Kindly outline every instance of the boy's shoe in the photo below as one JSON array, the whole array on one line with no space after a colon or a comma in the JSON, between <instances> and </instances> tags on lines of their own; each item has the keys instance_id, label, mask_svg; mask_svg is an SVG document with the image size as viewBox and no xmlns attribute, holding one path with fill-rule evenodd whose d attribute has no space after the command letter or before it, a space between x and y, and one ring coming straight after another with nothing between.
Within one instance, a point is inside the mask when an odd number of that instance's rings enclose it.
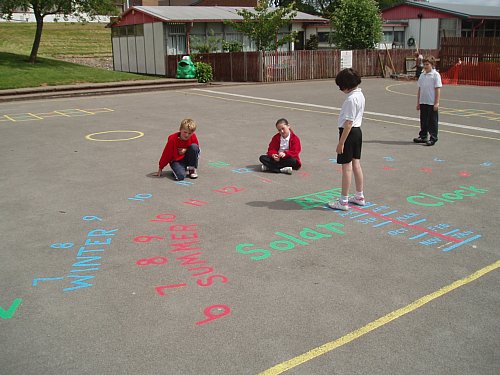
<instances>
[{"instance_id":1,"label":"boy's shoe","mask_svg":"<svg viewBox=\"0 0 500 375\"><path fill-rule=\"evenodd\" d=\"M269 168L263 164L261 166L261 171L265 172L263 171L269 171Z\"/></svg>"},{"instance_id":2,"label":"boy's shoe","mask_svg":"<svg viewBox=\"0 0 500 375\"><path fill-rule=\"evenodd\" d=\"M348 204L341 204L343 203L339 200L337 200L335 201L329 202L328 205L330 208L338 210L347 211L349 208Z\"/></svg>"},{"instance_id":3,"label":"boy's shoe","mask_svg":"<svg viewBox=\"0 0 500 375\"><path fill-rule=\"evenodd\" d=\"M187 167L187 172L189 176L191 179L195 179L198 178L198 175L195 167Z\"/></svg>"},{"instance_id":4,"label":"boy's shoe","mask_svg":"<svg viewBox=\"0 0 500 375\"><path fill-rule=\"evenodd\" d=\"M291 175L292 173L292 167L284 167L280 169L280 172L283 173Z\"/></svg>"},{"instance_id":5,"label":"boy's shoe","mask_svg":"<svg viewBox=\"0 0 500 375\"><path fill-rule=\"evenodd\" d=\"M360 197L352 196L353 197L349 197L348 202L351 203L361 206L363 206L365 205L365 201L364 197Z\"/></svg>"},{"instance_id":6,"label":"boy's shoe","mask_svg":"<svg viewBox=\"0 0 500 375\"><path fill-rule=\"evenodd\" d=\"M436 142L436 140L431 139L426 142L426 146L433 146Z\"/></svg>"},{"instance_id":7,"label":"boy's shoe","mask_svg":"<svg viewBox=\"0 0 500 375\"><path fill-rule=\"evenodd\" d=\"M428 142L427 138L426 138L416 137L418 138L414 138L413 141L415 143L426 143Z\"/></svg>"}]
</instances>

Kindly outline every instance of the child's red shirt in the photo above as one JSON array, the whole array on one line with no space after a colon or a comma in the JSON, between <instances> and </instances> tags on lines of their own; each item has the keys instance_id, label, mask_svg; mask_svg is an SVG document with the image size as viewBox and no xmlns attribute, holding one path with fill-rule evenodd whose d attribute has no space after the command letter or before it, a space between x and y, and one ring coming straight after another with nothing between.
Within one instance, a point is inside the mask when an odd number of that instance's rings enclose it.
<instances>
[{"instance_id":1,"label":"child's red shirt","mask_svg":"<svg viewBox=\"0 0 500 375\"><path fill-rule=\"evenodd\" d=\"M179 148L187 148L194 143L199 145L199 143L195 133L194 133L186 140L180 140L180 132L176 132L169 136L161 157L159 161L159 168L162 169L168 164L174 161L180 160L184 158L184 154L179 154L178 151Z\"/></svg>"},{"instance_id":2,"label":"child's red shirt","mask_svg":"<svg viewBox=\"0 0 500 375\"><path fill-rule=\"evenodd\" d=\"M296 159L298 164L297 169L301 168L301 161L299 157L301 150L301 145L299 137L294 133L290 129L289 149L285 151L286 157L292 157ZM273 154L278 154L280 147L280 137L281 137L280 133L276 133L271 140L268 147L267 155L272 157Z\"/></svg>"}]
</instances>

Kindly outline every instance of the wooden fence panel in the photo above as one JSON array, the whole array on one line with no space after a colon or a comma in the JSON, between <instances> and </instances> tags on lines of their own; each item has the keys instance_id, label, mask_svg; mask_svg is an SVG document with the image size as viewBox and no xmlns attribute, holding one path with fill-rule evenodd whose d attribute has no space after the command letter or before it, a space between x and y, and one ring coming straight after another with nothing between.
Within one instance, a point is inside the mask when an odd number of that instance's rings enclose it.
<instances>
[{"instance_id":1,"label":"wooden fence panel","mask_svg":"<svg viewBox=\"0 0 500 375\"><path fill-rule=\"evenodd\" d=\"M330 50L306 50L294 51L260 52L218 53L196 55L195 60L209 63L213 70L214 81L255 82L271 82L334 78L340 70L340 50L332 49ZM413 57L414 50L400 49L392 49L388 50L353 50L353 67L363 76L382 76L382 68L379 61L379 56L383 65L388 65L392 70L392 63L397 73L406 73L406 60ZM166 56L168 77L175 77L177 62L182 59L182 55ZM432 54L438 56L438 50L421 50L424 55Z\"/></svg>"},{"instance_id":2,"label":"wooden fence panel","mask_svg":"<svg viewBox=\"0 0 500 375\"><path fill-rule=\"evenodd\" d=\"M456 64L460 58L462 62L468 63L493 62L500 63L500 37L480 37L468 38L454 37L452 38L442 38L441 43L441 66L443 70L447 70Z\"/></svg>"},{"instance_id":3,"label":"wooden fence panel","mask_svg":"<svg viewBox=\"0 0 500 375\"><path fill-rule=\"evenodd\" d=\"M441 67L443 83L452 84L465 84L495 86L500 86L500 37L482 37L466 38L455 37L441 39Z\"/></svg>"}]
</instances>

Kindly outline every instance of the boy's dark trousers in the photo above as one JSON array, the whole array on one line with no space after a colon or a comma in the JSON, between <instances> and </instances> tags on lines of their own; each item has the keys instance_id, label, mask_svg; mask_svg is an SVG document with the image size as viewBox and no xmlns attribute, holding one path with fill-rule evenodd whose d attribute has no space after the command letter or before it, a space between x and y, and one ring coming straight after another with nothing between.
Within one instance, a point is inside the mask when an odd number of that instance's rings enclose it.
<instances>
[{"instance_id":1,"label":"boy's dark trousers","mask_svg":"<svg viewBox=\"0 0 500 375\"><path fill-rule=\"evenodd\" d=\"M261 155L259 159L261 163L267 167L271 171L279 172L280 169L286 167L291 167L296 170L297 165L297 161L295 158L291 157L287 157L283 158L278 161L276 161L271 157L267 155Z\"/></svg>"},{"instance_id":2,"label":"boy's dark trousers","mask_svg":"<svg viewBox=\"0 0 500 375\"><path fill-rule=\"evenodd\" d=\"M420 104L420 125L421 129L419 133L420 138L427 139L427 135L430 134L430 140L437 141L438 139L438 111L434 111L433 106L434 105Z\"/></svg>"},{"instance_id":3,"label":"boy's dark trousers","mask_svg":"<svg viewBox=\"0 0 500 375\"><path fill-rule=\"evenodd\" d=\"M200 150L198 144L191 144L187 149L183 159L169 163L172 169L177 180L181 180L185 179L186 175L186 167L190 166L190 167L198 168L198 159Z\"/></svg>"}]
</instances>

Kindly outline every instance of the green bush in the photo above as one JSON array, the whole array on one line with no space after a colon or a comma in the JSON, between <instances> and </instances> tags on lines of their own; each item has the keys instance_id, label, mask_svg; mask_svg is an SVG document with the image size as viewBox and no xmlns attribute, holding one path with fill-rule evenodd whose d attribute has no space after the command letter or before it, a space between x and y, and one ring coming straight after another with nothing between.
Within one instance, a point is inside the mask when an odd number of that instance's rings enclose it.
<instances>
[{"instance_id":1,"label":"green bush","mask_svg":"<svg viewBox=\"0 0 500 375\"><path fill-rule=\"evenodd\" d=\"M229 41L223 40L222 43L222 50L225 52L242 52L243 50L243 46L241 42L235 41Z\"/></svg>"},{"instance_id":2,"label":"green bush","mask_svg":"<svg viewBox=\"0 0 500 375\"><path fill-rule=\"evenodd\" d=\"M307 39L305 49L308 50L316 50L318 49L319 41L318 37L316 34L312 34L308 40Z\"/></svg>"},{"instance_id":3,"label":"green bush","mask_svg":"<svg viewBox=\"0 0 500 375\"><path fill-rule=\"evenodd\" d=\"M211 28L207 36L203 36L191 35L190 38L190 46L192 50L198 53L212 53L216 52L220 49L221 39L216 37L214 32Z\"/></svg>"},{"instance_id":4,"label":"green bush","mask_svg":"<svg viewBox=\"0 0 500 375\"><path fill-rule=\"evenodd\" d=\"M201 62L195 62L196 72L196 77L199 83L207 83L212 81L213 79L213 73L211 65L207 63Z\"/></svg>"}]
</instances>

